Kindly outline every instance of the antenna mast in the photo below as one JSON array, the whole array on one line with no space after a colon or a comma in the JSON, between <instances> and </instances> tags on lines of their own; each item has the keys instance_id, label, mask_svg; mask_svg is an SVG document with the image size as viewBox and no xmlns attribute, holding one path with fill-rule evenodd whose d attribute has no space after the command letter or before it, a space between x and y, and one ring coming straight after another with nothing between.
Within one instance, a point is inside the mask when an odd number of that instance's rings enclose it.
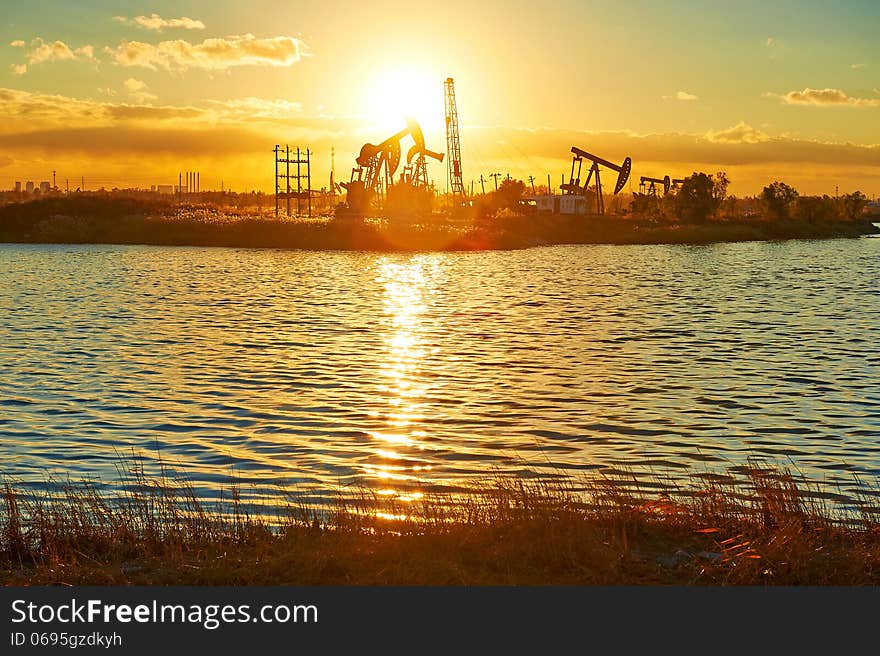
<instances>
[{"instance_id":1,"label":"antenna mast","mask_svg":"<svg viewBox=\"0 0 880 656\"><path fill-rule=\"evenodd\" d=\"M462 174L458 115L455 95L453 78L449 77L444 83L445 111L447 146L448 179L453 195L465 195Z\"/></svg>"}]
</instances>

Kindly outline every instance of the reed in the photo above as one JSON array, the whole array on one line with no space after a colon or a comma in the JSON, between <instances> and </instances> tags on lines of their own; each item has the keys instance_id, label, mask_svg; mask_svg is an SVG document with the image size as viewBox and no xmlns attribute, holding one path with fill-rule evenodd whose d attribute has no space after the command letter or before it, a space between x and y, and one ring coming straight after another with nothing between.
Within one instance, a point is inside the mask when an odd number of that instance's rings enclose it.
<instances>
[{"instance_id":1,"label":"reed","mask_svg":"<svg viewBox=\"0 0 880 656\"><path fill-rule=\"evenodd\" d=\"M333 503L318 506L297 493L278 489L268 512L256 512L233 479L221 501L203 503L190 482L165 470L150 478L136 460L119 469L121 494L95 482L51 483L37 491L7 480L0 511L0 575L5 585L62 584L221 584L233 585L316 584L528 585L551 584L742 584L877 585L880 581L880 508L876 488L863 483L858 501L843 510L800 474L755 462L729 475L695 475L689 484L673 492L631 472L596 473L584 479L527 480L497 475L477 489L455 496L427 496L412 502L381 495L367 488L339 495Z\"/></svg>"}]
</instances>

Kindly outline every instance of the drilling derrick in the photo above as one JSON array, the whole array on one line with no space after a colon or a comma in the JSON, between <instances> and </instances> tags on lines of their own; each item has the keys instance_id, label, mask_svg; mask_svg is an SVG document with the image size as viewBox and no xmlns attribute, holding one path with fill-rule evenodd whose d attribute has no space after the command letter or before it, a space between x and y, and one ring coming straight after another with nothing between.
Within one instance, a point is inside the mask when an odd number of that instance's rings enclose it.
<instances>
[{"instance_id":1,"label":"drilling derrick","mask_svg":"<svg viewBox=\"0 0 880 656\"><path fill-rule=\"evenodd\" d=\"M462 176L458 115L455 95L453 78L449 77L444 83L445 111L448 162L448 174L451 192L456 195L465 195Z\"/></svg>"}]
</instances>

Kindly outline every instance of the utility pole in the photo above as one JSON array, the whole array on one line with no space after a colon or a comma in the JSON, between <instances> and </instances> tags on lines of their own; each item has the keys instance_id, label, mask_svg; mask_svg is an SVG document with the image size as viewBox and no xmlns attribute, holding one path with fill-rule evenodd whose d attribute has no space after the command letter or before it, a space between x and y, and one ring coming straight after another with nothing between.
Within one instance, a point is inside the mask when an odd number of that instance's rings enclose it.
<instances>
[{"instance_id":1,"label":"utility pole","mask_svg":"<svg viewBox=\"0 0 880 656\"><path fill-rule=\"evenodd\" d=\"M53 177L53 191L57 191L56 178L56 170L53 169L52 173Z\"/></svg>"},{"instance_id":2,"label":"utility pole","mask_svg":"<svg viewBox=\"0 0 880 656\"><path fill-rule=\"evenodd\" d=\"M495 189L497 192L498 186L498 178L502 176L502 174L500 173L494 173L489 175L494 179L495 185Z\"/></svg>"},{"instance_id":3,"label":"utility pole","mask_svg":"<svg viewBox=\"0 0 880 656\"><path fill-rule=\"evenodd\" d=\"M285 160L286 166L286 212L287 217L291 216L290 215L290 191L291 193L290 184L290 150L289 143L286 147L286 156Z\"/></svg>"},{"instance_id":4,"label":"utility pole","mask_svg":"<svg viewBox=\"0 0 880 656\"><path fill-rule=\"evenodd\" d=\"M553 192L551 184L551 176L548 172L548 194L552 196Z\"/></svg>"},{"instance_id":5,"label":"utility pole","mask_svg":"<svg viewBox=\"0 0 880 656\"><path fill-rule=\"evenodd\" d=\"M482 194L485 195L485 180L483 175L481 173L480 180L482 190Z\"/></svg>"},{"instance_id":6,"label":"utility pole","mask_svg":"<svg viewBox=\"0 0 880 656\"><path fill-rule=\"evenodd\" d=\"M278 216L279 209L278 188L278 154L280 146L276 144L274 151L275 169L275 213L276 219Z\"/></svg>"},{"instance_id":7,"label":"utility pole","mask_svg":"<svg viewBox=\"0 0 880 656\"><path fill-rule=\"evenodd\" d=\"M530 175L529 178L530 183L532 188L533 194L536 194L534 183L535 177Z\"/></svg>"},{"instance_id":8,"label":"utility pole","mask_svg":"<svg viewBox=\"0 0 880 656\"><path fill-rule=\"evenodd\" d=\"M308 200L308 216L311 220L312 214L312 207L311 186L310 163L310 157L311 153L309 148L307 148L306 155L306 176Z\"/></svg>"},{"instance_id":9,"label":"utility pole","mask_svg":"<svg viewBox=\"0 0 880 656\"><path fill-rule=\"evenodd\" d=\"M84 180L84 176L82 177L81 178L81 191L84 192L85 190Z\"/></svg>"},{"instance_id":10,"label":"utility pole","mask_svg":"<svg viewBox=\"0 0 880 656\"><path fill-rule=\"evenodd\" d=\"M70 195L69 194L69 178L66 178L66 194Z\"/></svg>"}]
</instances>

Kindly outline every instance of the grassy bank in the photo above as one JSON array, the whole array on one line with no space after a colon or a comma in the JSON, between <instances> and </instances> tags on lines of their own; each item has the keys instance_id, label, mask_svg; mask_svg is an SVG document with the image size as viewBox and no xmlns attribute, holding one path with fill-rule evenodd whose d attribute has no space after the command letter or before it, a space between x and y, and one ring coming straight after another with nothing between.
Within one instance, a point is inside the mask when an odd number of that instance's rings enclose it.
<instances>
[{"instance_id":1,"label":"grassy bank","mask_svg":"<svg viewBox=\"0 0 880 656\"><path fill-rule=\"evenodd\" d=\"M456 500L424 498L409 504L365 491L353 502L340 500L330 508L316 508L279 493L273 521L251 515L233 486L226 504L210 508L197 501L191 487L180 481L148 478L137 472L123 496L114 496L94 486L67 485L51 497L6 485L0 518L0 578L5 585L160 584L306 585L369 584L481 585L486 584L684 584L769 585L880 584L880 507L868 489L859 505L844 517L832 511L815 488L790 472L754 465L731 477L696 477L692 487L675 494L633 492L641 481L598 474L588 480L545 483L500 478Z\"/></svg>"},{"instance_id":2,"label":"grassy bank","mask_svg":"<svg viewBox=\"0 0 880 656\"><path fill-rule=\"evenodd\" d=\"M48 198L0 207L0 242L24 243L127 244L374 251L379 252L514 249L556 244L702 244L737 241L847 237L879 232L867 219L859 221L725 220L696 225L675 223L665 224L615 216L584 216L510 215L477 223L436 215L418 224L347 221L326 219L306 220L277 219L264 214L227 211L210 205L177 205L171 200L159 198L149 200L119 196L86 195Z\"/></svg>"}]
</instances>

